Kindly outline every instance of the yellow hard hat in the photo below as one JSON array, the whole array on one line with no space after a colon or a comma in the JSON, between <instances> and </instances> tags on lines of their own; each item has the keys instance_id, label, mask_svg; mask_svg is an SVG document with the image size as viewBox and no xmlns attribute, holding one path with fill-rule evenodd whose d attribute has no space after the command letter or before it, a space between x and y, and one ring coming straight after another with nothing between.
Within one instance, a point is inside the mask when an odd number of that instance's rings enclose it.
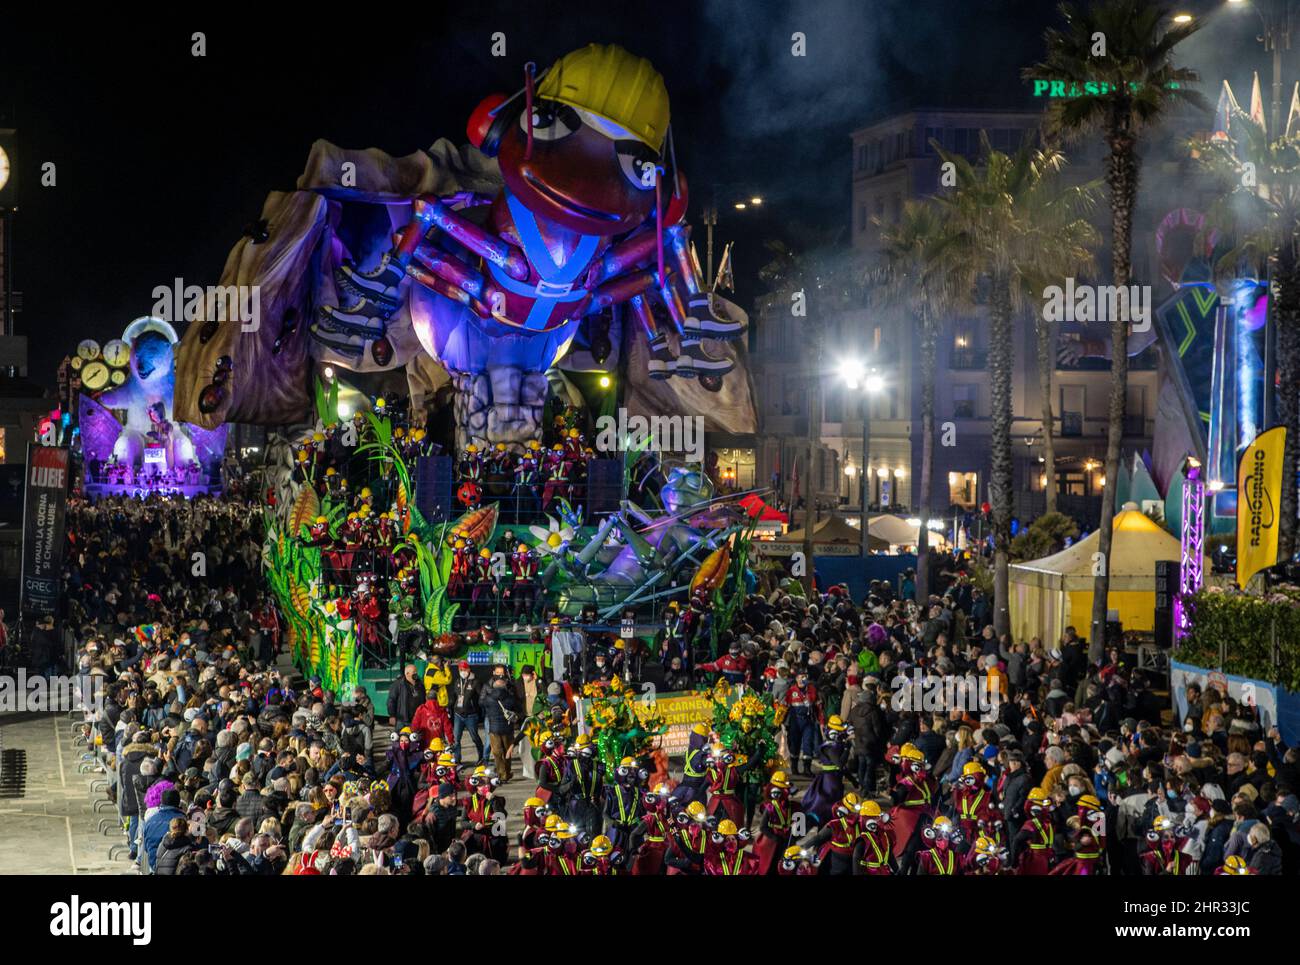
<instances>
[{"instance_id":1,"label":"yellow hard hat","mask_svg":"<svg viewBox=\"0 0 1300 965\"><path fill-rule=\"evenodd\" d=\"M706 815L706 810L704 804L699 801L692 801L687 805L686 812L688 816L696 820L702 820Z\"/></svg>"},{"instance_id":2,"label":"yellow hard hat","mask_svg":"<svg viewBox=\"0 0 1300 965\"><path fill-rule=\"evenodd\" d=\"M1084 794L1078 800L1078 805L1087 809L1096 811L1102 809L1101 801L1096 796L1089 794Z\"/></svg>"},{"instance_id":3,"label":"yellow hard hat","mask_svg":"<svg viewBox=\"0 0 1300 965\"><path fill-rule=\"evenodd\" d=\"M1249 875L1249 867L1243 858L1237 855L1227 857L1222 868L1224 874L1239 875Z\"/></svg>"},{"instance_id":4,"label":"yellow hard hat","mask_svg":"<svg viewBox=\"0 0 1300 965\"><path fill-rule=\"evenodd\" d=\"M732 836L738 833L737 825L732 821L728 819L724 819L719 824L717 828L718 833L725 836Z\"/></svg>"},{"instance_id":5,"label":"yellow hard hat","mask_svg":"<svg viewBox=\"0 0 1300 965\"><path fill-rule=\"evenodd\" d=\"M1050 800L1049 794L1040 787L1034 787L1028 792L1027 799L1034 802L1046 802Z\"/></svg>"},{"instance_id":6,"label":"yellow hard hat","mask_svg":"<svg viewBox=\"0 0 1300 965\"><path fill-rule=\"evenodd\" d=\"M773 786L781 788L790 788L790 782L785 772L779 770L773 772L770 778L770 782Z\"/></svg>"},{"instance_id":7,"label":"yellow hard hat","mask_svg":"<svg viewBox=\"0 0 1300 965\"><path fill-rule=\"evenodd\" d=\"M600 835L593 840L589 850L593 855L600 856L604 856L610 854L613 849L612 841L606 835Z\"/></svg>"},{"instance_id":8,"label":"yellow hard hat","mask_svg":"<svg viewBox=\"0 0 1300 965\"><path fill-rule=\"evenodd\" d=\"M855 811L858 809L860 802L859 796L853 792L848 792L841 801L847 807Z\"/></svg>"},{"instance_id":9,"label":"yellow hard hat","mask_svg":"<svg viewBox=\"0 0 1300 965\"><path fill-rule=\"evenodd\" d=\"M439 754L437 762L439 766L451 766L455 764L455 760L454 755L449 752L445 752L440 754Z\"/></svg>"},{"instance_id":10,"label":"yellow hard hat","mask_svg":"<svg viewBox=\"0 0 1300 965\"><path fill-rule=\"evenodd\" d=\"M923 754L913 743L906 743L899 749L899 754L901 758L915 761L919 761L925 759Z\"/></svg>"},{"instance_id":11,"label":"yellow hard hat","mask_svg":"<svg viewBox=\"0 0 1300 965\"><path fill-rule=\"evenodd\" d=\"M828 729L835 731L840 731L845 729L845 725L842 719L837 715L832 715L829 719L827 725Z\"/></svg>"},{"instance_id":12,"label":"yellow hard hat","mask_svg":"<svg viewBox=\"0 0 1300 965\"><path fill-rule=\"evenodd\" d=\"M962 773L962 777L971 776L983 776L986 772L980 763L976 761L969 761L963 766Z\"/></svg>"},{"instance_id":13,"label":"yellow hard hat","mask_svg":"<svg viewBox=\"0 0 1300 965\"><path fill-rule=\"evenodd\" d=\"M529 807L536 808L545 806L545 802L541 799L536 797L529 797L524 803L524 807Z\"/></svg>"},{"instance_id":14,"label":"yellow hard hat","mask_svg":"<svg viewBox=\"0 0 1300 965\"><path fill-rule=\"evenodd\" d=\"M466 448L466 452L472 454L478 452L478 448L475 444L471 443Z\"/></svg>"},{"instance_id":15,"label":"yellow hard hat","mask_svg":"<svg viewBox=\"0 0 1300 965\"><path fill-rule=\"evenodd\" d=\"M561 57L546 73L538 87L537 96L586 111L622 127L631 135L658 152L662 150L669 122L669 98L663 79L648 60L634 55L619 46L591 44Z\"/></svg>"},{"instance_id":16,"label":"yellow hard hat","mask_svg":"<svg viewBox=\"0 0 1300 965\"><path fill-rule=\"evenodd\" d=\"M322 524L327 522L327 518L323 516L318 516L315 518L315 522L317 525Z\"/></svg>"},{"instance_id":17,"label":"yellow hard hat","mask_svg":"<svg viewBox=\"0 0 1300 965\"><path fill-rule=\"evenodd\" d=\"M546 817L544 825L545 830L550 831L555 831L561 824L561 820L559 816L555 814L551 814Z\"/></svg>"},{"instance_id":18,"label":"yellow hard hat","mask_svg":"<svg viewBox=\"0 0 1300 965\"><path fill-rule=\"evenodd\" d=\"M485 547L480 550L479 556L486 559L491 557L491 551Z\"/></svg>"},{"instance_id":19,"label":"yellow hard hat","mask_svg":"<svg viewBox=\"0 0 1300 965\"><path fill-rule=\"evenodd\" d=\"M864 817L880 817L882 813L881 809L878 803L872 800L862 801L858 808L858 815Z\"/></svg>"},{"instance_id":20,"label":"yellow hard hat","mask_svg":"<svg viewBox=\"0 0 1300 965\"><path fill-rule=\"evenodd\" d=\"M1153 831L1162 832L1172 830L1174 826L1173 820L1167 816L1163 815L1157 815L1152 822Z\"/></svg>"},{"instance_id":21,"label":"yellow hard hat","mask_svg":"<svg viewBox=\"0 0 1300 965\"><path fill-rule=\"evenodd\" d=\"M556 826L555 831L556 835L559 839L566 840L575 837L577 833L573 826L566 823L561 823Z\"/></svg>"},{"instance_id":22,"label":"yellow hard hat","mask_svg":"<svg viewBox=\"0 0 1300 965\"><path fill-rule=\"evenodd\" d=\"M701 736L707 736L710 732L708 727L702 723L697 723L692 726L692 732Z\"/></svg>"},{"instance_id":23,"label":"yellow hard hat","mask_svg":"<svg viewBox=\"0 0 1300 965\"><path fill-rule=\"evenodd\" d=\"M488 776L488 768L484 765L479 765L475 767L472 777L484 777Z\"/></svg>"},{"instance_id":24,"label":"yellow hard hat","mask_svg":"<svg viewBox=\"0 0 1300 965\"><path fill-rule=\"evenodd\" d=\"M974 849L977 854L989 856L995 856L998 852L998 845L993 839L987 836L981 835L977 839L974 845Z\"/></svg>"},{"instance_id":25,"label":"yellow hard hat","mask_svg":"<svg viewBox=\"0 0 1300 965\"><path fill-rule=\"evenodd\" d=\"M591 737L587 734L579 734L575 739L574 744L578 747L585 747L591 745Z\"/></svg>"},{"instance_id":26,"label":"yellow hard hat","mask_svg":"<svg viewBox=\"0 0 1300 965\"><path fill-rule=\"evenodd\" d=\"M786 848L782 856L787 860L793 861L801 859L803 855L802 849L797 844Z\"/></svg>"},{"instance_id":27,"label":"yellow hard hat","mask_svg":"<svg viewBox=\"0 0 1300 965\"><path fill-rule=\"evenodd\" d=\"M637 765L635 759L629 756L625 756L620 760L619 765L621 767L633 767Z\"/></svg>"},{"instance_id":28,"label":"yellow hard hat","mask_svg":"<svg viewBox=\"0 0 1300 965\"><path fill-rule=\"evenodd\" d=\"M952 833L954 826L950 818L943 816L937 816L934 820L932 825L935 830L946 834Z\"/></svg>"},{"instance_id":29,"label":"yellow hard hat","mask_svg":"<svg viewBox=\"0 0 1300 965\"><path fill-rule=\"evenodd\" d=\"M445 750L445 743L441 737L433 737L429 745L429 750L439 753Z\"/></svg>"}]
</instances>

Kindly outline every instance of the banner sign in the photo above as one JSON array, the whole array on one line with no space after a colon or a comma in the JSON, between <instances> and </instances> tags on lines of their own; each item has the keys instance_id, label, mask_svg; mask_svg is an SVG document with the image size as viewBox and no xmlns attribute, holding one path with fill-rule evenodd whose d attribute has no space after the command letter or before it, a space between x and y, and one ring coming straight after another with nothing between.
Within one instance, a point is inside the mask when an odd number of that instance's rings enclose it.
<instances>
[{"instance_id":1,"label":"banner sign","mask_svg":"<svg viewBox=\"0 0 1300 965\"><path fill-rule=\"evenodd\" d=\"M24 521L19 610L21 615L53 615L57 610L61 592L62 567L65 538L65 513L68 484L69 454L68 449L29 444L24 502Z\"/></svg>"},{"instance_id":2,"label":"banner sign","mask_svg":"<svg viewBox=\"0 0 1300 965\"><path fill-rule=\"evenodd\" d=\"M711 727L713 716L713 703L709 694L688 693L676 696L659 696L655 703L669 729L660 738L664 750L671 756L683 756L687 750L691 728L699 722Z\"/></svg>"},{"instance_id":3,"label":"banner sign","mask_svg":"<svg viewBox=\"0 0 1300 965\"><path fill-rule=\"evenodd\" d=\"M1259 571L1273 566L1277 563L1280 519L1279 504L1286 431L1285 427L1280 426L1261 433L1243 452L1238 463L1237 536L1237 582L1241 588Z\"/></svg>"}]
</instances>

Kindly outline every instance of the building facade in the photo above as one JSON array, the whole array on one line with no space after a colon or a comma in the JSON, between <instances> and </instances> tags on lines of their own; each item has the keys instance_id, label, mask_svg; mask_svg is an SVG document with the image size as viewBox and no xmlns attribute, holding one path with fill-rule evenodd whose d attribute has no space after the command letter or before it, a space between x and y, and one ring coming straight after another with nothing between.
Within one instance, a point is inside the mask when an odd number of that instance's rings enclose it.
<instances>
[{"instance_id":1,"label":"building facade","mask_svg":"<svg viewBox=\"0 0 1300 965\"><path fill-rule=\"evenodd\" d=\"M860 510L865 472L868 507L912 516L920 505L921 407L918 328L906 313L850 310L819 319L827 335L820 371L821 412L811 413L813 363L807 356L807 320L790 313L790 293L777 293L756 304L757 333L752 350L752 370L761 406L759 439L754 451L755 485L772 485L786 501L792 494L792 456L802 452L813 419L819 444L811 487L820 510L835 508L853 521ZM1013 152L1025 138L1040 138L1042 112L917 109L882 120L852 133L851 247L864 273L879 258L881 227L898 221L905 201L933 194L939 187L941 159L933 145L975 159L985 130L994 149ZM991 428L987 320L977 312L958 312L942 318L937 346L935 407L936 435L929 501L932 516L975 510L987 498ZM1058 507L1090 527L1098 522L1107 442L1110 365L1106 359L1080 359L1076 364L1056 364L1051 384ZM1183 147L1194 123L1188 120L1157 141L1144 160L1144 182L1156 185L1144 192L1135 222L1133 253L1135 283L1153 285L1155 305L1172 290L1160 278L1154 237L1162 219L1177 206L1204 207L1212 189L1192 170ZM1048 484L1043 469L1042 406L1034 317L1016 319L1012 399L1015 515L1027 519L1042 513ZM1159 346L1131 358L1123 451L1141 453L1151 450L1157 410ZM1100 178L1103 157L1096 143L1068 147L1067 183ZM884 382L867 400L840 375L845 360L875 368ZM1097 264L1108 266L1109 209L1102 200L1093 219L1103 240ZM868 444L864 453L862 407L869 409ZM801 478L798 494L805 498L810 486Z\"/></svg>"}]
</instances>

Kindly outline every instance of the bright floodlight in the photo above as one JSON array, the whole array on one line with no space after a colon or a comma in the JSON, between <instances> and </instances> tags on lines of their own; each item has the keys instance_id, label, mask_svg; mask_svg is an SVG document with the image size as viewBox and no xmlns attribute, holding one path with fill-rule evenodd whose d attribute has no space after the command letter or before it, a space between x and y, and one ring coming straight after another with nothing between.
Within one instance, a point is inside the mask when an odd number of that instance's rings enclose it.
<instances>
[{"instance_id":1,"label":"bright floodlight","mask_svg":"<svg viewBox=\"0 0 1300 965\"><path fill-rule=\"evenodd\" d=\"M745 210L747 205L743 202L737 202L735 205L736 210Z\"/></svg>"},{"instance_id":2,"label":"bright floodlight","mask_svg":"<svg viewBox=\"0 0 1300 965\"><path fill-rule=\"evenodd\" d=\"M885 384L882 376L874 372L866 376L864 384L866 391L870 393L877 393L883 390Z\"/></svg>"},{"instance_id":3,"label":"bright floodlight","mask_svg":"<svg viewBox=\"0 0 1300 965\"><path fill-rule=\"evenodd\" d=\"M750 204L757 206L761 205L763 202L763 198L756 196L750 199Z\"/></svg>"},{"instance_id":4,"label":"bright floodlight","mask_svg":"<svg viewBox=\"0 0 1300 965\"><path fill-rule=\"evenodd\" d=\"M856 389L863 381L866 374L865 367L859 359L850 357L841 361L839 368L840 377L850 389Z\"/></svg>"},{"instance_id":5,"label":"bright floodlight","mask_svg":"<svg viewBox=\"0 0 1300 965\"><path fill-rule=\"evenodd\" d=\"M1208 487L1212 492L1217 492L1222 491L1225 487L1224 481L1219 480L1213 480L1209 482Z\"/></svg>"},{"instance_id":6,"label":"bright floodlight","mask_svg":"<svg viewBox=\"0 0 1300 965\"><path fill-rule=\"evenodd\" d=\"M1185 13L1181 13L1173 16L1173 22L1181 24L1192 22L1193 18L1192 15Z\"/></svg>"}]
</instances>

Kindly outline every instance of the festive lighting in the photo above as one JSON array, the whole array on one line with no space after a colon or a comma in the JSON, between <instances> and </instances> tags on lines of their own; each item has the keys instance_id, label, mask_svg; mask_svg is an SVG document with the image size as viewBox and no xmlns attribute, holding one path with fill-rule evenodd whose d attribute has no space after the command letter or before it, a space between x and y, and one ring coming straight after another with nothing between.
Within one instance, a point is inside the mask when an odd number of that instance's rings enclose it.
<instances>
[{"instance_id":1,"label":"festive lighting","mask_svg":"<svg viewBox=\"0 0 1300 965\"><path fill-rule=\"evenodd\" d=\"M599 384L602 389L608 389L612 383L610 377L607 375L602 375L599 379Z\"/></svg>"},{"instance_id":2,"label":"festive lighting","mask_svg":"<svg viewBox=\"0 0 1300 965\"><path fill-rule=\"evenodd\" d=\"M756 196L750 199L750 204L756 206L760 206L763 202L763 198Z\"/></svg>"}]
</instances>

